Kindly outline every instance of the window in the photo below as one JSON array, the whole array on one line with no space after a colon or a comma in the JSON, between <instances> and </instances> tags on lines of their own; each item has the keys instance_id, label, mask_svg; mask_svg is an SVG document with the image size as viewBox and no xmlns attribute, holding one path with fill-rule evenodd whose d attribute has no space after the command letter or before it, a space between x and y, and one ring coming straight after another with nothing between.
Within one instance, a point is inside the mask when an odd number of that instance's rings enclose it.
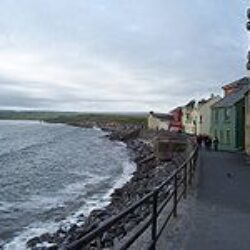
<instances>
[{"instance_id":1,"label":"window","mask_svg":"<svg viewBox=\"0 0 250 250\"><path fill-rule=\"evenodd\" d=\"M219 118L219 111L220 110L216 109L215 108L214 117L215 122L218 122Z\"/></svg>"},{"instance_id":2,"label":"window","mask_svg":"<svg viewBox=\"0 0 250 250\"><path fill-rule=\"evenodd\" d=\"M224 140L224 136L223 131L222 129L220 132L220 140L219 140L223 145Z\"/></svg>"},{"instance_id":3,"label":"window","mask_svg":"<svg viewBox=\"0 0 250 250\"><path fill-rule=\"evenodd\" d=\"M226 131L226 143L229 144L230 144L231 138L230 131L228 128Z\"/></svg>"},{"instance_id":4,"label":"window","mask_svg":"<svg viewBox=\"0 0 250 250\"><path fill-rule=\"evenodd\" d=\"M214 133L214 137L218 137L217 130L215 128Z\"/></svg>"},{"instance_id":5,"label":"window","mask_svg":"<svg viewBox=\"0 0 250 250\"><path fill-rule=\"evenodd\" d=\"M224 111L224 120L227 121L230 119L230 109L229 108L225 108Z\"/></svg>"},{"instance_id":6,"label":"window","mask_svg":"<svg viewBox=\"0 0 250 250\"><path fill-rule=\"evenodd\" d=\"M200 124L202 124L202 115L200 115Z\"/></svg>"}]
</instances>

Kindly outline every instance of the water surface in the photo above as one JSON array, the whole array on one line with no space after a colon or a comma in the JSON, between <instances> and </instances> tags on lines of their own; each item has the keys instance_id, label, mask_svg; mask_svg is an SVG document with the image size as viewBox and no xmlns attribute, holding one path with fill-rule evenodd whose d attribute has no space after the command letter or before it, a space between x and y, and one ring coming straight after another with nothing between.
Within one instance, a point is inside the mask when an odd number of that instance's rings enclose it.
<instances>
[{"instance_id":1,"label":"water surface","mask_svg":"<svg viewBox=\"0 0 250 250\"><path fill-rule=\"evenodd\" d=\"M48 124L40 122L20 121L0 121L0 223L0 238L2 242L9 243L4 248L9 249L20 249L17 244L25 245L25 240L30 237L43 232L54 229L77 214L83 212L86 216L92 208L107 204L108 196L114 186L120 185L127 180L134 168L129 161L127 149L123 144L110 141L104 137L105 133L97 129L87 129L58 124Z\"/></svg>"}]
</instances>

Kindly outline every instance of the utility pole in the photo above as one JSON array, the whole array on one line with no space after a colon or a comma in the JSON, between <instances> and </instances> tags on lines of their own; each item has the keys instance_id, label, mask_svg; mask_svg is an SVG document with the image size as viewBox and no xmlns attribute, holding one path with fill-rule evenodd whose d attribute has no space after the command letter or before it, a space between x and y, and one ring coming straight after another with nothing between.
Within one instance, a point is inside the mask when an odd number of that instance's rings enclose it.
<instances>
[{"instance_id":1,"label":"utility pole","mask_svg":"<svg viewBox=\"0 0 250 250\"><path fill-rule=\"evenodd\" d=\"M249 89L245 96L245 148L246 152L250 157L250 91ZM246 66L248 73L248 77L250 80L250 47L248 47L247 63ZM250 31L250 8L248 8L247 13L247 23L246 25L247 31ZM249 39L249 34L248 36L248 41Z\"/></svg>"}]
</instances>

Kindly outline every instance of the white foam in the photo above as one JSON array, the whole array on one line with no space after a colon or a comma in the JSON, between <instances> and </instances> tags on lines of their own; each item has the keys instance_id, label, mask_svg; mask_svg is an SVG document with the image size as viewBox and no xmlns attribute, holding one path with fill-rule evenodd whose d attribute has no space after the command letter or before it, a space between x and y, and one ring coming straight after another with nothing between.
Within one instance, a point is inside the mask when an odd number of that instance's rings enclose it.
<instances>
[{"instance_id":1,"label":"white foam","mask_svg":"<svg viewBox=\"0 0 250 250\"><path fill-rule=\"evenodd\" d=\"M123 171L122 175L118 178L114 185L112 189L110 190L109 195L112 193L115 188L121 188L132 176L136 168L136 164L133 162L127 162L127 161L123 163Z\"/></svg>"},{"instance_id":2,"label":"white foam","mask_svg":"<svg viewBox=\"0 0 250 250\"><path fill-rule=\"evenodd\" d=\"M65 202L72 201L81 193L83 194L86 190L84 190L84 187L89 184L95 185L93 184L98 183L106 178L106 177L102 176L99 176L89 175L88 180L88 181L71 184L62 189L58 192L52 197L40 195L33 195L29 197L29 199L24 202L6 203L2 204L0 201L0 212L2 208L7 210L12 207L25 210L32 210L44 208L47 210L60 207L64 207Z\"/></svg>"},{"instance_id":3,"label":"white foam","mask_svg":"<svg viewBox=\"0 0 250 250\"><path fill-rule=\"evenodd\" d=\"M94 126L93 129L97 131L102 131L102 129L96 126Z\"/></svg>"},{"instance_id":4,"label":"white foam","mask_svg":"<svg viewBox=\"0 0 250 250\"><path fill-rule=\"evenodd\" d=\"M52 243L44 242L43 243L39 243L35 246L37 247L40 248L44 248L42 247L47 248L54 246L56 246L56 244Z\"/></svg>"},{"instance_id":5,"label":"white foam","mask_svg":"<svg viewBox=\"0 0 250 250\"><path fill-rule=\"evenodd\" d=\"M3 248L5 250L27 250L26 243L28 240L32 238L43 234L47 232L55 232L58 228L58 223L34 223L27 227L25 231L24 231L13 239L12 241L4 245Z\"/></svg>"},{"instance_id":6,"label":"white foam","mask_svg":"<svg viewBox=\"0 0 250 250\"><path fill-rule=\"evenodd\" d=\"M121 141L115 141L115 144L119 146L126 147L127 147L126 143L125 143Z\"/></svg>"},{"instance_id":7,"label":"white foam","mask_svg":"<svg viewBox=\"0 0 250 250\"><path fill-rule=\"evenodd\" d=\"M28 240L41 235L45 233L54 233L60 228L61 228L66 231L70 229L73 224L77 224L79 226L83 225L85 220L79 221L79 216L82 215L82 214L84 210L85 216L88 216L90 212L94 209L100 208L105 206L108 205L109 201L108 195L106 201L102 201L100 204L100 200L96 198L89 199L87 203L76 212L72 215L70 215L64 220L60 222L56 223L57 222L47 223L34 223L30 225L31 226L25 228L25 230L15 237L12 241L8 243L3 246L3 250L27 250L26 243ZM49 244L50 243L44 242L42 246Z\"/></svg>"}]
</instances>

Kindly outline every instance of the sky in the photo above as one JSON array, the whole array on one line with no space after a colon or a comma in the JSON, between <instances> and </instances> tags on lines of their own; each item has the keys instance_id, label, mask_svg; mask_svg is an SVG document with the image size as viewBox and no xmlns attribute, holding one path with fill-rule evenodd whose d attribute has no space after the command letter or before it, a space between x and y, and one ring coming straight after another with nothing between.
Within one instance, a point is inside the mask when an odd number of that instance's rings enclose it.
<instances>
[{"instance_id":1,"label":"sky","mask_svg":"<svg viewBox=\"0 0 250 250\"><path fill-rule=\"evenodd\" d=\"M220 94L222 85L238 79L246 75L245 65L248 46L248 35L245 28L246 20L246 10L250 5L250 0L126 0L0 0L0 109L20 109L100 112L109 111L113 112L150 111L167 112L171 109L184 104L194 98L198 99L209 97L211 93Z\"/></svg>"}]
</instances>

